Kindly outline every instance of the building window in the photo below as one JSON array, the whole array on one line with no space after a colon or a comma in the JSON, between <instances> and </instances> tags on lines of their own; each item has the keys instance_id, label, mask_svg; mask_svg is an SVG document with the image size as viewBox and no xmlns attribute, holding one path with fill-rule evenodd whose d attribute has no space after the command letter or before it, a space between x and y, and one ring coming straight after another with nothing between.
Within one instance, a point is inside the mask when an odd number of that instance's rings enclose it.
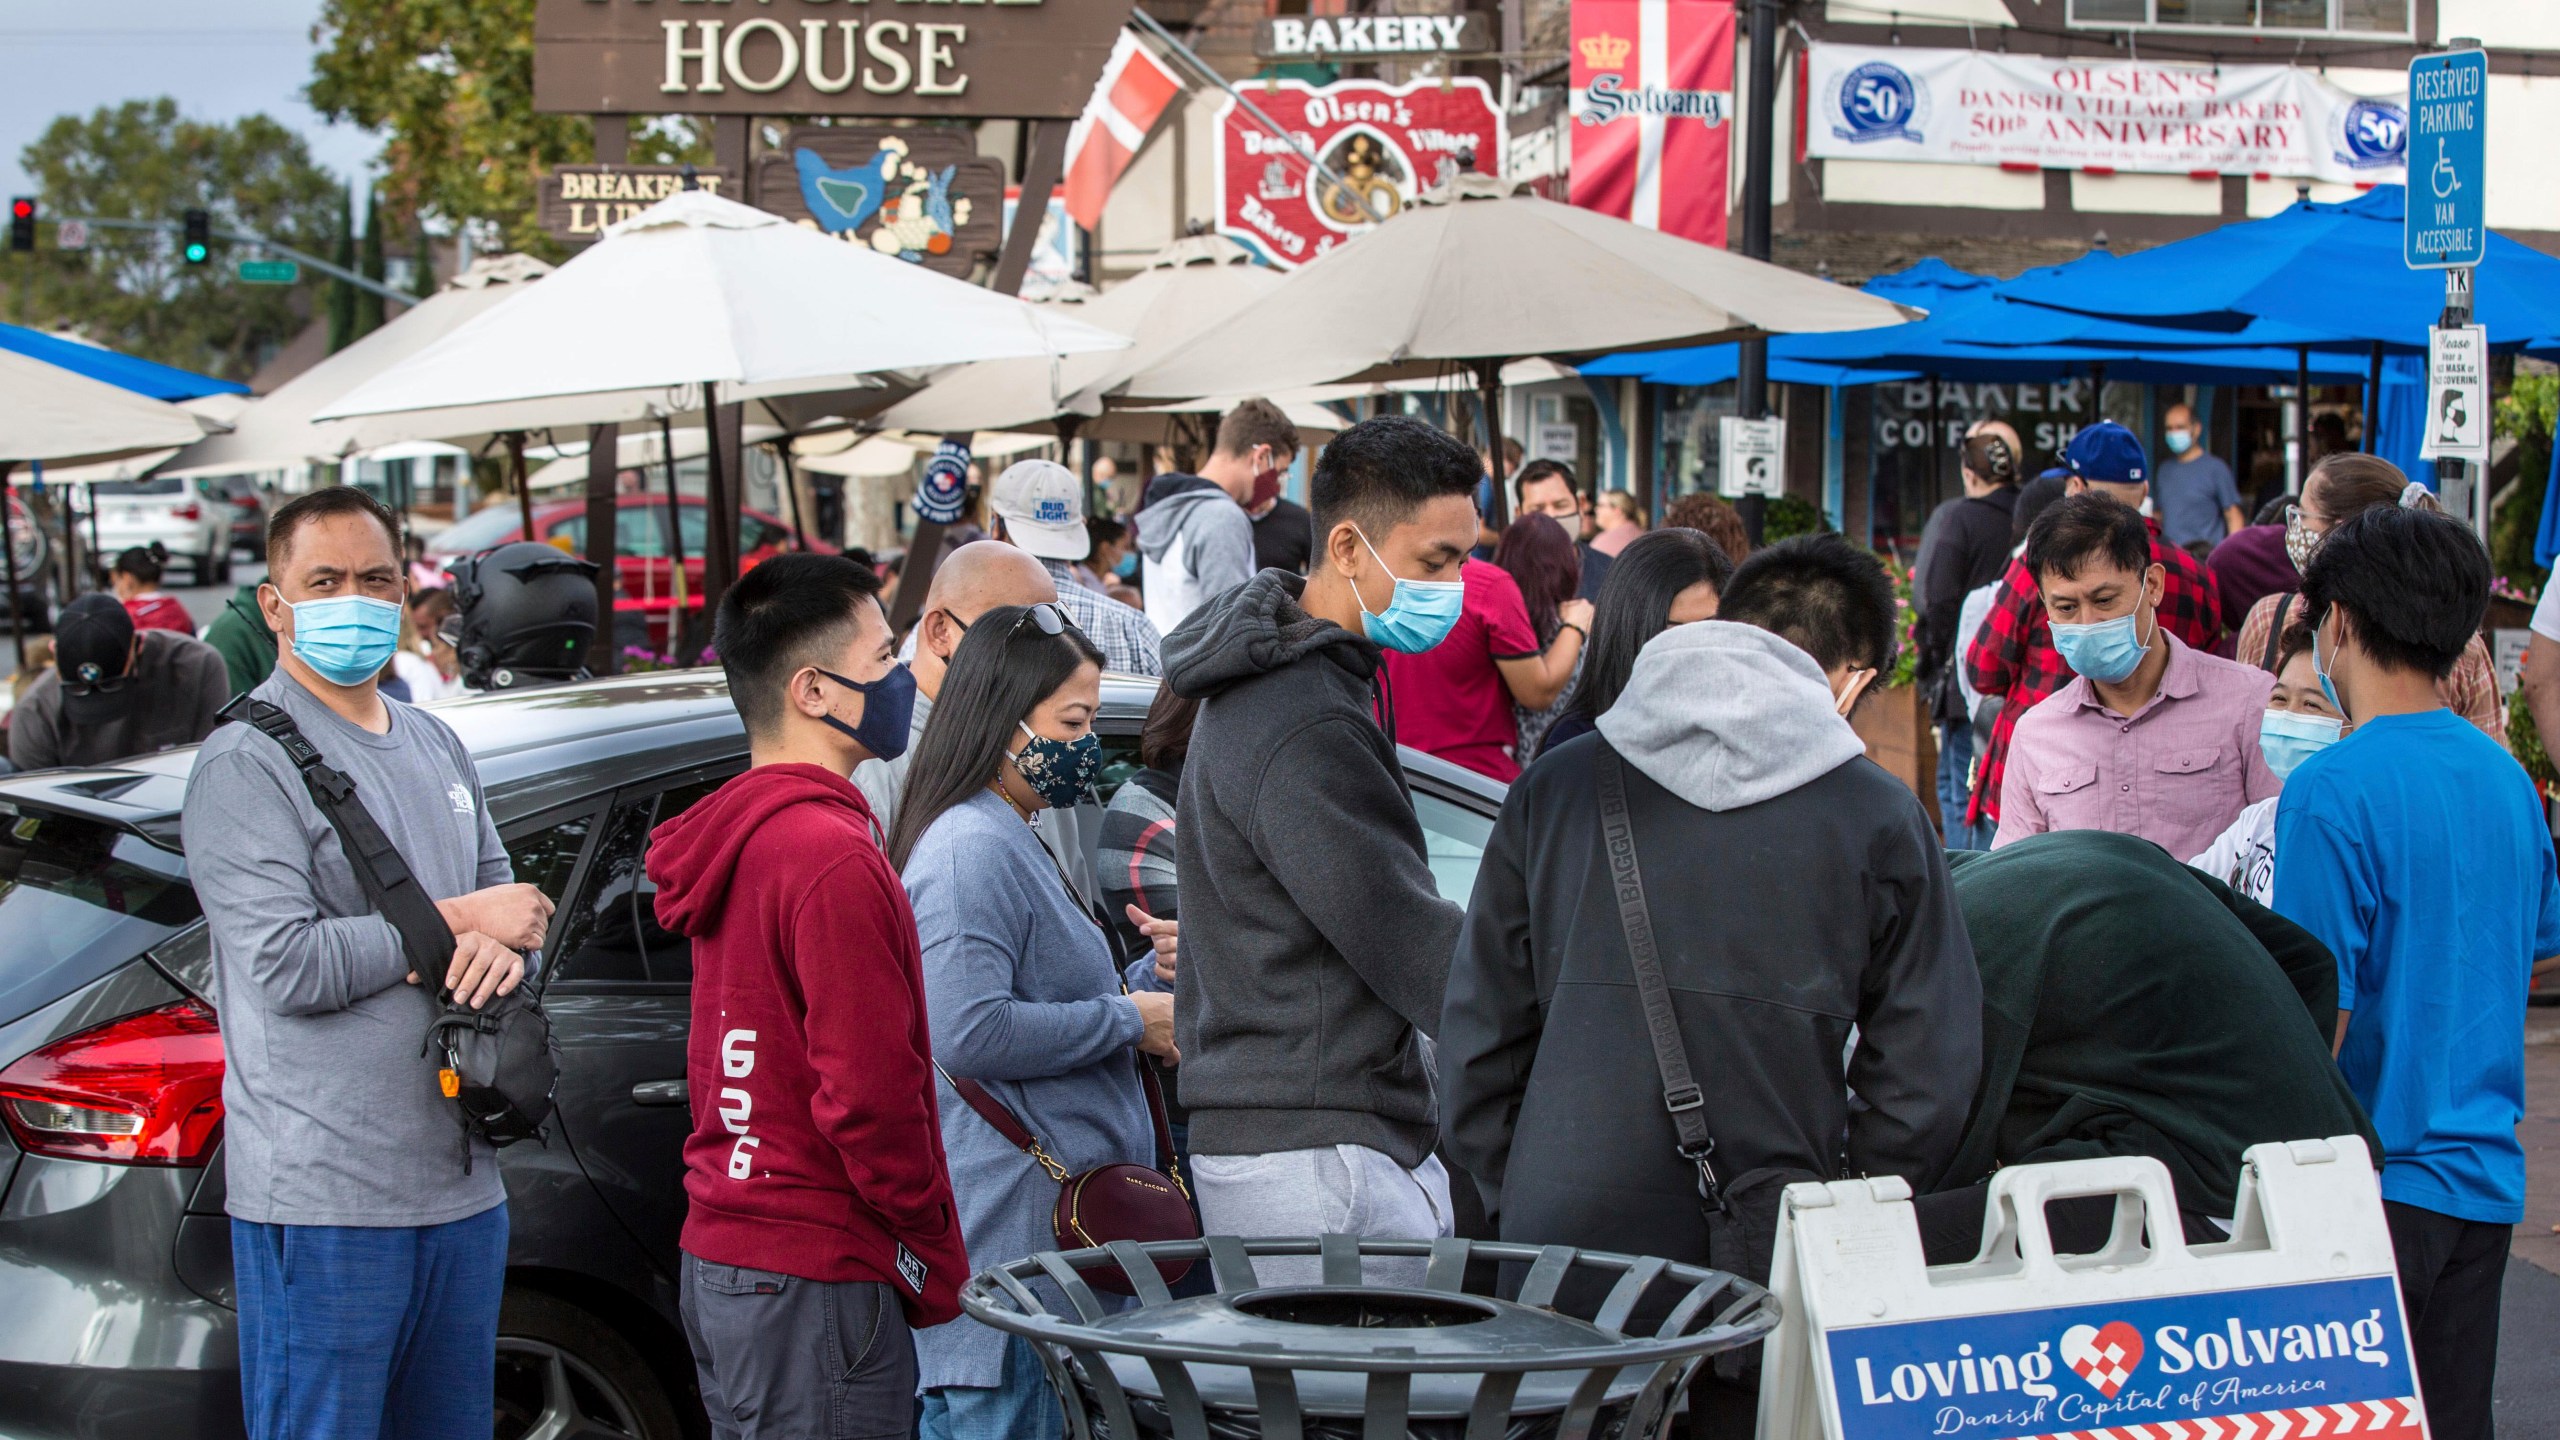
<instances>
[{"instance_id":1,"label":"building window","mask_svg":"<svg viewBox=\"0 0 2560 1440\"><path fill-rule=\"evenodd\" d=\"M2069 19L2073 26L2110 29L2143 28L2200 31L2238 30L2296 35L2325 34L2400 37L2412 36L2411 0L2070 0Z\"/></svg>"}]
</instances>

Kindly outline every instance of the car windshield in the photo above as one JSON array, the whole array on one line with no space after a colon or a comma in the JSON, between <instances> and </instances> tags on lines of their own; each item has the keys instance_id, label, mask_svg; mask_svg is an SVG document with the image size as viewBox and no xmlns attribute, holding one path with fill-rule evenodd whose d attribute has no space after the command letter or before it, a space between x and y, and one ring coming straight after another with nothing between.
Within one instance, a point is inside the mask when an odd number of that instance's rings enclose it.
<instances>
[{"instance_id":1,"label":"car windshield","mask_svg":"<svg viewBox=\"0 0 2560 1440\"><path fill-rule=\"evenodd\" d=\"M180 494L184 489L185 482L177 477L150 477L145 479L97 482L92 487L92 494L102 496L164 496Z\"/></svg>"},{"instance_id":2,"label":"car windshield","mask_svg":"<svg viewBox=\"0 0 2560 1440\"><path fill-rule=\"evenodd\" d=\"M437 553L470 554L490 548L515 536L521 522L519 510L511 505L497 505L479 511L438 533L431 541L431 546Z\"/></svg>"},{"instance_id":3,"label":"car windshield","mask_svg":"<svg viewBox=\"0 0 2560 1440\"><path fill-rule=\"evenodd\" d=\"M114 826L36 810L0 807L0 913L0 1024L16 1020L97 979L193 922L201 914L180 858Z\"/></svg>"}]
</instances>

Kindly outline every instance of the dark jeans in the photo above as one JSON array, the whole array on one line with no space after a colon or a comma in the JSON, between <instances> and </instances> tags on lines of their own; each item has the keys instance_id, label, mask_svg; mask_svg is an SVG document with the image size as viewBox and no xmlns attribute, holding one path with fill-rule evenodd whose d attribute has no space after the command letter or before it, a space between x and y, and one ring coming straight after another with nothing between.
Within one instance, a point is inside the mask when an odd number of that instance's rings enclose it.
<instances>
[{"instance_id":1,"label":"dark jeans","mask_svg":"<svg viewBox=\"0 0 2560 1440\"><path fill-rule=\"evenodd\" d=\"M2504 1272L2513 1226L2468 1221L2406 1204L2384 1202L2410 1331L2409 1337L2432 1440L2490 1440L2494 1433L2492 1408Z\"/></svg>"},{"instance_id":2,"label":"dark jeans","mask_svg":"<svg viewBox=\"0 0 2560 1440\"><path fill-rule=\"evenodd\" d=\"M247 1431L253 1437L345 1437L434 1440L489 1434L493 1424L495 1346L508 1240L507 1208L502 1203L473 1217L429 1227L306 1226L231 1221L240 1332L241 1377Z\"/></svg>"},{"instance_id":3,"label":"dark jeans","mask_svg":"<svg viewBox=\"0 0 2560 1440\"><path fill-rule=\"evenodd\" d=\"M821 1282L762 1270L719 1264L686 1254L681 1257L680 1311L715 1440L905 1440L915 1434L917 1369L911 1336L898 1298L887 1285L874 1282Z\"/></svg>"},{"instance_id":4,"label":"dark jeans","mask_svg":"<svg viewBox=\"0 0 2560 1440\"><path fill-rule=\"evenodd\" d=\"M1968 825L1966 819L1971 793L1971 773L1974 754L1972 727L1966 723L1940 723L1937 727L1939 750L1937 783L1944 847L1953 850L1987 850L1995 827L1987 821L1979 826Z\"/></svg>"}]
</instances>

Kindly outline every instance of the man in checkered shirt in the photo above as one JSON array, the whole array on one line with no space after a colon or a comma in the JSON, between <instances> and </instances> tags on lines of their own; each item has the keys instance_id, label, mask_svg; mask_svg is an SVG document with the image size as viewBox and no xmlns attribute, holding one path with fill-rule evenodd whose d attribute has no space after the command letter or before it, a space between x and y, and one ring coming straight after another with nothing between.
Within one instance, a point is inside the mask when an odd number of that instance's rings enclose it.
<instances>
[{"instance_id":1,"label":"man in checkered shirt","mask_svg":"<svg viewBox=\"0 0 2560 1440\"><path fill-rule=\"evenodd\" d=\"M1088 558L1092 542L1085 521L1084 483L1063 464L1035 458L1016 463L997 476L989 494L996 539L1009 542L1040 559L1056 584L1059 602L1070 620L1103 652L1105 670L1151 677L1161 676L1160 637L1147 614L1085 586L1075 575L1071 563Z\"/></svg>"},{"instance_id":2,"label":"man in checkered shirt","mask_svg":"<svg viewBox=\"0 0 2560 1440\"><path fill-rule=\"evenodd\" d=\"M1968 822L1996 822L2012 735L2019 717L2076 678L2054 647L2037 581L2021 560L2012 560L1989 613L1966 651L1967 678L1977 693L2000 696L2003 702L1975 784ZM2127 428L2103 419L2080 430L2066 446L2062 457L2071 474L2065 494L2093 491L2138 509L2148 495L2148 469L2141 445ZM2165 569L2164 591L2158 609L2159 622L2193 650L2209 650L2218 642L2223 627L2214 577L2191 553L2166 541L2156 519L2149 519L2152 559Z\"/></svg>"}]
</instances>

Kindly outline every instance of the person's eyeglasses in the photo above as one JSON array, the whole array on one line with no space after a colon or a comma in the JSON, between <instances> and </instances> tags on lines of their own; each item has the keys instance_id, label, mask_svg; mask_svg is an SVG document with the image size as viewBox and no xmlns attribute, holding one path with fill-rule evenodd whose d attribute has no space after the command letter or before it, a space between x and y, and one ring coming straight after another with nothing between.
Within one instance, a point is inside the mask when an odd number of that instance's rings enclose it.
<instances>
[{"instance_id":1,"label":"person's eyeglasses","mask_svg":"<svg viewBox=\"0 0 2560 1440\"><path fill-rule=\"evenodd\" d=\"M89 681L65 683L64 688L68 693L78 696L99 695L111 695L121 692L134 678L129 674Z\"/></svg>"}]
</instances>

